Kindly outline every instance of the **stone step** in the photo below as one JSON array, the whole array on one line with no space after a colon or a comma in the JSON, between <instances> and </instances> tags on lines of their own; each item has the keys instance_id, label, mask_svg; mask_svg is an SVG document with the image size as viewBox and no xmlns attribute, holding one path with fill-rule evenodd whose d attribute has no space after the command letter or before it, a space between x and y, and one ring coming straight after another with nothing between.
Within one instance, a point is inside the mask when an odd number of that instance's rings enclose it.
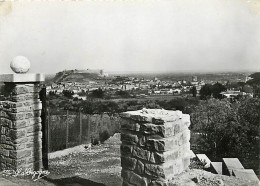
<instances>
[{"instance_id":1,"label":"stone step","mask_svg":"<svg viewBox=\"0 0 260 186\"><path fill-rule=\"evenodd\" d=\"M260 184L259 180L255 173L253 169L235 169L233 170L232 171L232 175L238 178L245 180L255 181L256 183Z\"/></svg>"},{"instance_id":2,"label":"stone step","mask_svg":"<svg viewBox=\"0 0 260 186\"><path fill-rule=\"evenodd\" d=\"M210 165L210 169L212 173L217 174L221 174L222 176L222 162L211 162Z\"/></svg>"},{"instance_id":3,"label":"stone step","mask_svg":"<svg viewBox=\"0 0 260 186\"><path fill-rule=\"evenodd\" d=\"M241 163L238 158L223 158L222 161L223 161L222 170L223 175L233 176L232 175L232 170L239 169L244 169L243 165Z\"/></svg>"},{"instance_id":4,"label":"stone step","mask_svg":"<svg viewBox=\"0 0 260 186\"><path fill-rule=\"evenodd\" d=\"M206 155L207 154L196 154L197 158L201 161L200 162L204 164L205 163L204 169L205 168L209 168L210 166L211 161L210 160Z\"/></svg>"}]
</instances>

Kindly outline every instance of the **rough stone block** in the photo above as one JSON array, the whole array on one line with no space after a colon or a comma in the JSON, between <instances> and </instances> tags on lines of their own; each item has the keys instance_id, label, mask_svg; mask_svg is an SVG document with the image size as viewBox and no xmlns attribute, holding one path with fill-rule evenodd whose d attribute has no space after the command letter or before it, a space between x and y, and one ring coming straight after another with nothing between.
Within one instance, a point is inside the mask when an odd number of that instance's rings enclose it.
<instances>
[{"instance_id":1,"label":"rough stone block","mask_svg":"<svg viewBox=\"0 0 260 186\"><path fill-rule=\"evenodd\" d=\"M183 163L182 161L183 167L184 168L182 169L187 170L190 164L190 157L185 157L182 159Z\"/></svg>"},{"instance_id":2,"label":"rough stone block","mask_svg":"<svg viewBox=\"0 0 260 186\"><path fill-rule=\"evenodd\" d=\"M37 123L37 124L30 126L26 128L27 133L33 133L37 131L41 131L41 127L42 129L41 124L42 123Z\"/></svg>"},{"instance_id":3,"label":"rough stone block","mask_svg":"<svg viewBox=\"0 0 260 186\"><path fill-rule=\"evenodd\" d=\"M122 167L130 170L134 170L135 169L137 160L133 158L129 157L126 157L122 156L121 159L121 165Z\"/></svg>"},{"instance_id":4,"label":"rough stone block","mask_svg":"<svg viewBox=\"0 0 260 186\"><path fill-rule=\"evenodd\" d=\"M1 135L0 138L1 143L6 143L6 136L5 135Z\"/></svg>"},{"instance_id":5,"label":"rough stone block","mask_svg":"<svg viewBox=\"0 0 260 186\"><path fill-rule=\"evenodd\" d=\"M10 119L15 120L21 120L25 119L25 114L23 113L9 113Z\"/></svg>"},{"instance_id":6,"label":"rough stone block","mask_svg":"<svg viewBox=\"0 0 260 186\"><path fill-rule=\"evenodd\" d=\"M13 127L13 121L12 121L9 119L2 117L0 119L2 120L0 121L2 126L7 126L11 128Z\"/></svg>"},{"instance_id":7,"label":"rough stone block","mask_svg":"<svg viewBox=\"0 0 260 186\"><path fill-rule=\"evenodd\" d=\"M121 141L122 141L129 144L137 144L138 142L138 136L134 134L128 133L121 133Z\"/></svg>"},{"instance_id":8,"label":"rough stone block","mask_svg":"<svg viewBox=\"0 0 260 186\"><path fill-rule=\"evenodd\" d=\"M182 133L180 137L180 142L179 140L180 144L180 145L188 143L190 140L190 130L185 130L183 131L182 132Z\"/></svg>"},{"instance_id":9,"label":"rough stone block","mask_svg":"<svg viewBox=\"0 0 260 186\"><path fill-rule=\"evenodd\" d=\"M23 150L11 150L9 154L10 157L15 159L24 158L30 156L32 153L32 151L27 149Z\"/></svg>"},{"instance_id":10,"label":"rough stone block","mask_svg":"<svg viewBox=\"0 0 260 186\"><path fill-rule=\"evenodd\" d=\"M32 84L17 84L13 89L11 93L15 95L21 94L32 93L36 92L37 94L40 90L40 87L36 85Z\"/></svg>"},{"instance_id":11,"label":"rough stone block","mask_svg":"<svg viewBox=\"0 0 260 186\"><path fill-rule=\"evenodd\" d=\"M186 143L181 145L180 147L184 153L185 151L186 153L191 155L190 148L190 142L188 142ZM196 156L195 155L195 157L196 157Z\"/></svg>"},{"instance_id":12,"label":"rough stone block","mask_svg":"<svg viewBox=\"0 0 260 186\"><path fill-rule=\"evenodd\" d=\"M143 175L144 173L144 163L142 161L138 160L137 159L136 165L135 172L139 174L139 175Z\"/></svg>"},{"instance_id":13,"label":"rough stone block","mask_svg":"<svg viewBox=\"0 0 260 186\"><path fill-rule=\"evenodd\" d=\"M26 148L26 144L25 143L22 143L18 144L14 144L13 146L14 150L21 150Z\"/></svg>"},{"instance_id":14,"label":"rough stone block","mask_svg":"<svg viewBox=\"0 0 260 186\"><path fill-rule=\"evenodd\" d=\"M150 161L150 151L146 150L136 146L134 146L132 154L133 156L147 161Z\"/></svg>"},{"instance_id":15,"label":"rough stone block","mask_svg":"<svg viewBox=\"0 0 260 186\"><path fill-rule=\"evenodd\" d=\"M39 152L36 156L36 154L33 156L26 159L26 163L38 162L39 161L42 159L42 154Z\"/></svg>"},{"instance_id":16,"label":"rough stone block","mask_svg":"<svg viewBox=\"0 0 260 186\"><path fill-rule=\"evenodd\" d=\"M42 148L42 141L40 140L38 140L34 142L29 142L25 144L26 148L27 148L36 147L34 146L41 148Z\"/></svg>"},{"instance_id":17,"label":"rough stone block","mask_svg":"<svg viewBox=\"0 0 260 186\"><path fill-rule=\"evenodd\" d=\"M13 160L12 164L16 166L16 167L21 166L23 166L27 163L26 158L21 158L23 159L17 159Z\"/></svg>"},{"instance_id":18,"label":"rough stone block","mask_svg":"<svg viewBox=\"0 0 260 186\"><path fill-rule=\"evenodd\" d=\"M140 186L148 186L148 182L147 178L141 176L133 172L131 172L131 176L129 182L130 180L130 183Z\"/></svg>"},{"instance_id":19,"label":"rough stone block","mask_svg":"<svg viewBox=\"0 0 260 186\"><path fill-rule=\"evenodd\" d=\"M136 186L127 182L128 181L123 181L122 186Z\"/></svg>"},{"instance_id":20,"label":"rough stone block","mask_svg":"<svg viewBox=\"0 0 260 186\"><path fill-rule=\"evenodd\" d=\"M40 117L41 115L41 111L39 110L31 112L29 112L25 113L25 119L33 118L36 117Z\"/></svg>"},{"instance_id":21,"label":"rough stone block","mask_svg":"<svg viewBox=\"0 0 260 186\"><path fill-rule=\"evenodd\" d=\"M20 138L13 140L13 143L16 144L28 142L30 139L27 137L23 137L25 138Z\"/></svg>"},{"instance_id":22,"label":"rough stone block","mask_svg":"<svg viewBox=\"0 0 260 186\"><path fill-rule=\"evenodd\" d=\"M130 171L122 169L121 176L125 179L123 180L128 182L128 183L140 186L146 186L148 185L148 181L147 178L140 176L132 171Z\"/></svg>"},{"instance_id":23,"label":"rough stone block","mask_svg":"<svg viewBox=\"0 0 260 186\"><path fill-rule=\"evenodd\" d=\"M33 105L41 104L42 103L38 100L35 101L31 100L26 100L28 101L14 102L10 101L6 101L0 102L0 104L3 103L3 107L8 109L9 108L14 108L25 107Z\"/></svg>"},{"instance_id":24,"label":"rough stone block","mask_svg":"<svg viewBox=\"0 0 260 186\"><path fill-rule=\"evenodd\" d=\"M189 144L190 136L190 132L188 128L190 124L190 119L189 115L184 114L180 111L169 111L157 109L144 109L140 111L132 111L120 114L124 121L122 129L123 129L122 134L121 156L131 156L130 166L122 165L122 176L125 183L136 185L148 185L168 185L168 180L173 178L176 175L187 169L190 163L190 142ZM135 126L136 122L140 125L139 129ZM122 158L123 164L127 161ZM127 144L131 144L130 147L125 145ZM138 143L136 142L138 138ZM134 169L133 163L135 165ZM127 134L127 136L123 135Z\"/></svg>"},{"instance_id":25,"label":"rough stone block","mask_svg":"<svg viewBox=\"0 0 260 186\"><path fill-rule=\"evenodd\" d=\"M13 128L22 128L26 127L27 123L27 120L16 120L18 121L13 121Z\"/></svg>"},{"instance_id":26,"label":"rough stone block","mask_svg":"<svg viewBox=\"0 0 260 186\"><path fill-rule=\"evenodd\" d=\"M131 156L132 154L133 149L133 145L128 145L123 143L122 145L121 143L120 149L122 157L123 156Z\"/></svg>"},{"instance_id":27,"label":"rough stone block","mask_svg":"<svg viewBox=\"0 0 260 186\"><path fill-rule=\"evenodd\" d=\"M41 103L37 103L39 104L33 104L28 106L13 108L8 109L9 112L17 113L24 112L30 112L36 110L41 110L42 108L42 107Z\"/></svg>"},{"instance_id":28,"label":"rough stone block","mask_svg":"<svg viewBox=\"0 0 260 186\"><path fill-rule=\"evenodd\" d=\"M121 123L121 129L124 130L139 131L140 127L140 125L132 120L126 119L124 119Z\"/></svg>"},{"instance_id":29,"label":"rough stone block","mask_svg":"<svg viewBox=\"0 0 260 186\"><path fill-rule=\"evenodd\" d=\"M146 145L147 149L156 151L160 152L172 150L178 148L180 144L179 142L180 140L179 141L179 136L173 136L173 137L158 139L152 139L148 137L148 139L146 143Z\"/></svg>"},{"instance_id":30,"label":"rough stone block","mask_svg":"<svg viewBox=\"0 0 260 186\"><path fill-rule=\"evenodd\" d=\"M182 118L182 112L180 111L172 111L161 109L144 109L142 110L125 112L120 114L121 117L124 118L128 118L136 121L153 123L156 124L162 124L165 122L171 122Z\"/></svg>"},{"instance_id":31,"label":"rough stone block","mask_svg":"<svg viewBox=\"0 0 260 186\"><path fill-rule=\"evenodd\" d=\"M3 149L0 151L1 156L2 155L8 157L9 155L9 150Z\"/></svg>"},{"instance_id":32,"label":"rough stone block","mask_svg":"<svg viewBox=\"0 0 260 186\"><path fill-rule=\"evenodd\" d=\"M141 147L145 147L146 145L146 140L147 142L146 136L138 136L138 145Z\"/></svg>"},{"instance_id":33,"label":"rough stone block","mask_svg":"<svg viewBox=\"0 0 260 186\"><path fill-rule=\"evenodd\" d=\"M164 152L154 152L153 154L155 161L154 163L160 163L158 164L166 162L173 160L175 160L181 157L182 153L183 152L179 150L181 149L177 149L173 150Z\"/></svg>"},{"instance_id":34,"label":"rough stone block","mask_svg":"<svg viewBox=\"0 0 260 186\"><path fill-rule=\"evenodd\" d=\"M28 122L29 125L33 125L41 122L41 120L42 122L41 117L33 117L35 118L30 118Z\"/></svg>"},{"instance_id":35,"label":"rough stone block","mask_svg":"<svg viewBox=\"0 0 260 186\"><path fill-rule=\"evenodd\" d=\"M156 164L145 164L145 174L152 178L161 178L166 179L172 177L173 177L173 165L168 163L169 164L164 164L166 163L158 165Z\"/></svg>"},{"instance_id":36,"label":"rough stone block","mask_svg":"<svg viewBox=\"0 0 260 186\"><path fill-rule=\"evenodd\" d=\"M121 177L125 180L123 181L131 182L129 181L130 179L130 174L131 176L130 172L132 172L126 169L122 169L121 172Z\"/></svg>"},{"instance_id":37,"label":"rough stone block","mask_svg":"<svg viewBox=\"0 0 260 186\"><path fill-rule=\"evenodd\" d=\"M32 100L35 101L39 101L39 94L31 93L26 93L28 94L23 94L12 96L10 97L10 101L17 102Z\"/></svg>"},{"instance_id":38,"label":"rough stone block","mask_svg":"<svg viewBox=\"0 0 260 186\"><path fill-rule=\"evenodd\" d=\"M36 131L38 132L30 133L27 134L28 142L37 142L41 140L42 138L42 132L40 131Z\"/></svg>"},{"instance_id":39,"label":"rough stone block","mask_svg":"<svg viewBox=\"0 0 260 186\"><path fill-rule=\"evenodd\" d=\"M13 145L5 144L1 144L0 148L0 152L2 149L10 150L14 150L15 149Z\"/></svg>"},{"instance_id":40,"label":"rough stone block","mask_svg":"<svg viewBox=\"0 0 260 186\"><path fill-rule=\"evenodd\" d=\"M10 136L12 140L15 140L16 139L25 137L27 133L26 129L20 129L16 130L12 129L10 131Z\"/></svg>"},{"instance_id":41,"label":"rough stone block","mask_svg":"<svg viewBox=\"0 0 260 186\"><path fill-rule=\"evenodd\" d=\"M185 167L184 169L183 161L185 161L181 158L176 160L175 160L171 163L173 172L173 175L179 174L185 170L187 169Z\"/></svg>"},{"instance_id":42,"label":"rough stone block","mask_svg":"<svg viewBox=\"0 0 260 186\"><path fill-rule=\"evenodd\" d=\"M190 125L191 124L190 119L190 115L188 114L183 114L182 117L182 124L186 127L188 128Z\"/></svg>"},{"instance_id":43,"label":"rough stone block","mask_svg":"<svg viewBox=\"0 0 260 186\"><path fill-rule=\"evenodd\" d=\"M163 137L164 137L165 131L165 126L161 125L157 125L149 123L145 123L147 124L142 124L140 127L140 132L142 132L144 134L149 134L149 135L153 134L157 134L162 136Z\"/></svg>"}]
</instances>

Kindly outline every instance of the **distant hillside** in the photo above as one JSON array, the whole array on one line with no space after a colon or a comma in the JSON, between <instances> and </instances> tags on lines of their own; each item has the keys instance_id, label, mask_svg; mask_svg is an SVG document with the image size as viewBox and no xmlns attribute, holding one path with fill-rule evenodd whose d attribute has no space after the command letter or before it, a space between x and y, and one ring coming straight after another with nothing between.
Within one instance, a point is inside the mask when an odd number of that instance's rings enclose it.
<instances>
[{"instance_id":1,"label":"distant hillside","mask_svg":"<svg viewBox=\"0 0 260 186\"><path fill-rule=\"evenodd\" d=\"M55 74L45 74L45 84L51 84L53 80L53 79L55 76Z\"/></svg>"},{"instance_id":2,"label":"distant hillside","mask_svg":"<svg viewBox=\"0 0 260 186\"><path fill-rule=\"evenodd\" d=\"M96 80L100 80L105 79L98 72L88 71L70 70L64 70L66 71L59 72L56 74L52 81L55 82L84 82Z\"/></svg>"},{"instance_id":3,"label":"distant hillside","mask_svg":"<svg viewBox=\"0 0 260 186\"><path fill-rule=\"evenodd\" d=\"M247 83L251 85L260 85L260 72L257 72L252 74L248 77L254 78L250 80L247 82Z\"/></svg>"}]
</instances>

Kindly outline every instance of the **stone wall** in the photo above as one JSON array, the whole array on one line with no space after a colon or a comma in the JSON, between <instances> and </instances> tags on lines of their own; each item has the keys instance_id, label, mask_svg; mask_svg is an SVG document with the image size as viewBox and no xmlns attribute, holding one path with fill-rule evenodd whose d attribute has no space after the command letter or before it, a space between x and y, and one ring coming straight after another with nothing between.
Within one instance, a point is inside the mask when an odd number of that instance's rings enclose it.
<instances>
[{"instance_id":1,"label":"stone wall","mask_svg":"<svg viewBox=\"0 0 260 186\"><path fill-rule=\"evenodd\" d=\"M175 175L180 173L187 169L190 163L190 132L188 128L190 124L190 116L179 111L172 111L156 109L142 109L144 110L126 112L121 114L122 119L121 128L121 160L122 170L121 175L123 179L123 185L130 186L134 185L143 186L149 185L150 186L167 185L169 180L171 180Z\"/></svg>"},{"instance_id":2,"label":"stone wall","mask_svg":"<svg viewBox=\"0 0 260 186\"><path fill-rule=\"evenodd\" d=\"M39 84L27 83L29 84L19 83L5 83L5 92L7 100L0 102L0 169L11 169L15 170L21 168L30 168L33 170L38 170L42 168L42 145L41 118L40 118L42 106L41 102L39 99L39 93L40 89Z\"/></svg>"}]
</instances>

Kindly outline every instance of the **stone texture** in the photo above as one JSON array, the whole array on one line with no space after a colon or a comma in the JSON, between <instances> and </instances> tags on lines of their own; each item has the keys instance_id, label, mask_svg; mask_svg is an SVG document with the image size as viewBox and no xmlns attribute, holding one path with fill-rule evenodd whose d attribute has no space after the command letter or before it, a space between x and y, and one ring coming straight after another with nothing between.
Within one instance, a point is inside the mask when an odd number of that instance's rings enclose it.
<instances>
[{"instance_id":1,"label":"stone texture","mask_svg":"<svg viewBox=\"0 0 260 186\"><path fill-rule=\"evenodd\" d=\"M123 185L168 185L168 180L172 179L176 175L187 169L190 163L190 132L188 128L190 124L190 116L179 111L169 111L161 109L142 109L144 110L121 113L122 120L121 124L122 128L121 137L122 144L121 145L121 157L122 171Z\"/></svg>"},{"instance_id":2,"label":"stone texture","mask_svg":"<svg viewBox=\"0 0 260 186\"><path fill-rule=\"evenodd\" d=\"M143 186L147 186L149 181L148 180L148 179L137 174L132 171L130 171L122 169L121 175L124 180L124 182L129 183L134 185Z\"/></svg>"},{"instance_id":3,"label":"stone texture","mask_svg":"<svg viewBox=\"0 0 260 186\"><path fill-rule=\"evenodd\" d=\"M128 157L123 157L125 156L121 157L121 161L122 159L121 164L122 167L130 170L134 170L136 166L136 162L139 161L134 158Z\"/></svg>"},{"instance_id":4,"label":"stone texture","mask_svg":"<svg viewBox=\"0 0 260 186\"><path fill-rule=\"evenodd\" d=\"M133 145L129 145L122 143L122 145L120 147L121 155L124 156L131 156L132 154L133 148L134 146Z\"/></svg>"},{"instance_id":5,"label":"stone texture","mask_svg":"<svg viewBox=\"0 0 260 186\"><path fill-rule=\"evenodd\" d=\"M134 146L132 154L134 157L147 161L151 160L150 159L150 151L144 149L137 146Z\"/></svg>"},{"instance_id":6,"label":"stone texture","mask_svg":"<svg viewBox=\"0 0 260 186\"><path fill-rule=\"evenodd\" d=\"M134 144L138 143L138 139L137 135L129 133L121 133L121 141L129 144Z\"/></svg>"},{"instance_id":7,"label":"stone texture","mask_svg":"<svg viewBox=\"0 0 260 186\"><path fill-rule=\"evenodd\" d=\"M1 157L0 159L1 163L0 165L0 169L10 169L27 168L31 168L35 170L38 170L42 168L42 154L41 150L42 146L41 117L40 119L41 113L42 105L39 99L39 93L40 89L39 84L35 83L6 83L5 86L6 92L5 90L6 95L5 95L8 100L0 102L0 153Z\"/></svg>"}]
</instances>

